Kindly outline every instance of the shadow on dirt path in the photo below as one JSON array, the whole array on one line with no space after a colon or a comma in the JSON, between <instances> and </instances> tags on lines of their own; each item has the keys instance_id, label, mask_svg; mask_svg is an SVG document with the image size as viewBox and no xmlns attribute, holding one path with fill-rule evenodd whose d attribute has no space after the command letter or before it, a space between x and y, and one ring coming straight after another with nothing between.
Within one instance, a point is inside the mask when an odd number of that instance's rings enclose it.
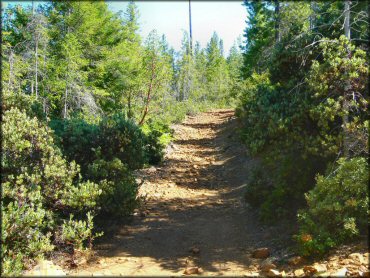
<instances>
[{"instance_id":1,"label":"shadow on dirt path","mask_svg":"<svg viewBox=\"0 0 370 278\"><path fill-rule=\"evenodd\" d=\"M260 262L250 256L251 251L258 247L269 247L273 255L281 253L282 248L291 237L286 228L264 227L259 224L254 211L246 205L243 199L243 192L250 168L254 162L247 157L245 147L240 143L236 132L237 121L232 110L216 110L187 118L183 124L174 126L176 139L166 155L166 160L160 167L141 170L138 175L146 180L140 188L140 194L146 198L147 202L130 224L114 226L96 245L97 259L71 272L70 275L139 275L182 275L186 267L193 266L201 267L204 271L203 275L249 275L255 273ZM199 254L194 254L188 250L194 247L199 249Z\"/></svg>"}]
</instances>

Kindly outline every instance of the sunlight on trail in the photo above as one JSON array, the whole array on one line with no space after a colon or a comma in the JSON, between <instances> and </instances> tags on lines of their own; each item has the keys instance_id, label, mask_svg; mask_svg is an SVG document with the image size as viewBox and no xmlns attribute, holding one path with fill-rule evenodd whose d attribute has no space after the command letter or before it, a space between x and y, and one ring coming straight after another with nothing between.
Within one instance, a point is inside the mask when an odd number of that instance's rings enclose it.
<instances>
[{"instance_id":1,"label":"sunlight on trail","mask_svg":"<svg viewBox=\"0 0 370 278\"><path fill-rule=\"evenodd\" d=\"M238 275L255 272L257 268L257 261L250 256L250 249L266 240L267 232L262 231L253 213L247 209L243 200L243 190L251 162L245 154L245 150L235 133L236 123L233 110L217 110L186 118L183 124L174 126L175 134L172 152L167 153L165 161L162 165L138 171L138 179L145 180L138 193L144 198L143 205L131 224L117 227L110 235L105 237L96 247L97 255L94 261L70 273L74 275L106 274L123 275L183 275L184 269L190 267L201 267L203 275ZM197 251L193 253L188 249Z\"/></svg>"}]
</instances>

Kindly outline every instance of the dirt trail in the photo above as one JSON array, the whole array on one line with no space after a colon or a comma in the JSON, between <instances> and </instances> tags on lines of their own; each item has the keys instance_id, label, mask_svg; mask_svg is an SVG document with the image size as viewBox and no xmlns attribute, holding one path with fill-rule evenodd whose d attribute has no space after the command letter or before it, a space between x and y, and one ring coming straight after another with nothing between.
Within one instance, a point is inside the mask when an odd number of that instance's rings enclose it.
<instances>
[{"instance_id":1,"label":"dirt trail","mask_svg":"<svg viewBox=\"0 0 370 278\"><path fill-rule=\"evenodd\" d=\"M243 200L243 190L249 170L253 162L247 157L246 152L236 133L236 120L232 110L217 110L186 118L183 124L175 126L175 141L166 156L165 162L159 167L142 170L140 175L146 179L140 190L140 194L148 199L141 212L136 214L131 223L114 228L96 245L97 259L70 272L70 275L160 275L183 275L185 267L196 266L203 268L203 275L250 275L256 273L259 261L250 257L251 250L258 247L269 247L274 255L279 253L279 243L290 237L286 231L279 231L274 228L261 227L256 216ZM193 254L188 250L194 246L200 250L199 254Z\"/></svg>"}]
</instances>

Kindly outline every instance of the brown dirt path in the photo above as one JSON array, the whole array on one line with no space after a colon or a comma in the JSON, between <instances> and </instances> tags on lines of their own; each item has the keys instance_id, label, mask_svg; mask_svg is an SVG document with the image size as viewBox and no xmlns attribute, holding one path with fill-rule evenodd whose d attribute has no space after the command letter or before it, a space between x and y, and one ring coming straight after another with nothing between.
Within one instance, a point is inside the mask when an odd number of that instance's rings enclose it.
<instances>
[{"instance_id":1,"label":"brown dirt path","mask_svg":"<svg viewBox=\"0 0 370 278\"><path fill-rule=\"evenodd\" d=\"M188 118L180 125L175 125L175 141L166 156L165 162L159 167L140 171L139 175L146 179L140 190L140 195L145 196L147 201L141 211L136 214L131 223L112 228L112 232L105 235L96 246L97 257L93 261L70 272L69 275L128 275L149 275L174 276L183 275L185 267L196 266L203 268L203 275L251 275L257 273L259 261L250 257L251 250L258 247L269 247L274 255L280 254L281 247L290 235L284 230L279 231L277 227L269 228L260 226L254 213L243 201L243 191L250 167L253 163L246 154L245 148L239 141L236 132L237 123L232 110L216 110ZM199 254L193 254L188 250L194 246L200 250Z\"/></svg>"}]
</instances>

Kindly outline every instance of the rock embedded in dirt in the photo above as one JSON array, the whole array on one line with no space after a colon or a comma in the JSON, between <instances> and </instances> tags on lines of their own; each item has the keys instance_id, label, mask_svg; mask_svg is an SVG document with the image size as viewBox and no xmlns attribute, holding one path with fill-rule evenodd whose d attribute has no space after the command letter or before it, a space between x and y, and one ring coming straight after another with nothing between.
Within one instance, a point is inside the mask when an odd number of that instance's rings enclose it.
<instances>
[{"instance_id":1,"label":"rock embedded in dirt","mask_svg":"<svg viewBox=\"0 0 370 278\"><path fill-rule=\"evenodd\" d=\"M203 272L202 268L198 267L189 267L185 269L184 274L186 275L199 274L203 273Z\"/></svg>"},{"instance_id":2,"label":"rock embedded in dirt","mask_svg":"<svg viewBox=\"0 0 370 278\"><path fill-rule=\"evenodd\" d=\"M149 174L150 173L153 173L157 171L157 169L153 166L152 166L147 170Z\"/></svg>"},{"instance_id":3,"label":"rock embedded in dirt","mask_svg":"<svg viewBox=\"0 0 370 278\"><path fill-rule=\"evenodd\" d=\"M273 260L267 259L262 262L260 267L262 271L268 272L271 269L275 269L276 267L276 265L271 261Z\"/></svg>"},{"instance_id":4,"label":"rock embedded in dirt","mask_svg":"<svg viewBox=\"0 0 370 278\"><path fill-rule=\"evenodd\" d=\"M312 266L304 266L303 271L304 269L305 274L312 274L316 273L316 269Z\"/></svg>"},{"instance_id":5,"label":"rock embedded in dirt","mask_svg":"<svg viewBox=\"0 0 370 278\"><path fill-rule=\"evenodd\" d=\"M200 249L196 247L191 247L189 251L192 253L196 255L200 253Z\"/></svg>"},{"instance_id":6,"label":"rock embedded in dirt","mask_svg":"<svg viewBox=\"0 0 370 278\"><path fill-rule=\"evenodd\" d=\"M252 253L252 257L255 258L263 259L269 257L270 255L270 250L267 248L257 248L259 249L255 249Z\"/></svg>"},{"instance_id":7,"label":"rock embedded in dirt","mask_svg":"<svg viewBox=\"0 0 370 278\"><path fill-rule=\"evenodd\" d=\"M366 262L366 260L364 258L362 254L358 253L353 253L349 255L348 258L352 260L355 264L365 264Z\"/></svg>"},{"instance_id":8,"label":"rock embedded in dirt","mask_svg":"<svg viewBox=\"0 0 370 278\"><path fill-rule=\"evenodd\" d=\"M266 274L267 277L282 277L282 272L281 274L278 270L274 269L270 269Z\"/></svg>"},{"instance_id":9,"label":"rock embedded in dirt","mask_svg":"<svg viewBox=\"0 0 370 278\"><path fill-rule=\"evenodd\" d=\"M359 274L360 277L370 277L370 271L368 270L364 272L360 271Z\"/></svg>"},{"instance_id":10,"label":"rock embedded in dirt","mask_svg":"<svg viewBox=\"0 0 370 278\"><path fill-rule=\"evenodd\" d=\"M38 277L43 276L66 276L66 274L62 269L62 268L56 265L51 261L47 260L40 260L37 264L32 270L28 271L23 274L25 276L34 276Z\"/></svg>"},{"instance_id":11,"label":"rock embedded in dirt","mask_svg":"<svg viewBox=\"0 0 370 278\"><path fill-rule=\"evenodd\" d=\"M312 266L306 266L305 265L304 270L306 274L310 274L323 273L327 271L327 268L325 264L318 264L316 263Z\"/></svg>"},{"instance_id":12,"label":"rock embedded in dirt","mask_svg":"<svg viewBox=\"0 0 370 278\"><path fill-rule=\"evenodd\" d=\"M348 269L344 267L345 268L342 268L333 273L330 274L330 276L337 277L342 277L346 276L346 274L348 271Z\"/></svg>"},{"instance_id":13,"label":"rock embedded in dirt","mask_svg":"<svg viewBox=\"0 0 370 278\"><path fill-rule=\"evenodd\" d=\"M301 277L301 276L305 276L305 273L303 269L298 269L294 270L294 276Z\"/></svg>"},{"instance_id":14,"label":"rock embedded in dirt","mask_svg":"<svg viewBox=\"0 0 370 278\"><path fill-rule=\"evenodd\" d=\"M305 261L306 260L302 257L300 256L296 256L294 257L293 257L288 260L288 264L292 266L295 266L303 264Z\"/></svg>"}]
</instances>

